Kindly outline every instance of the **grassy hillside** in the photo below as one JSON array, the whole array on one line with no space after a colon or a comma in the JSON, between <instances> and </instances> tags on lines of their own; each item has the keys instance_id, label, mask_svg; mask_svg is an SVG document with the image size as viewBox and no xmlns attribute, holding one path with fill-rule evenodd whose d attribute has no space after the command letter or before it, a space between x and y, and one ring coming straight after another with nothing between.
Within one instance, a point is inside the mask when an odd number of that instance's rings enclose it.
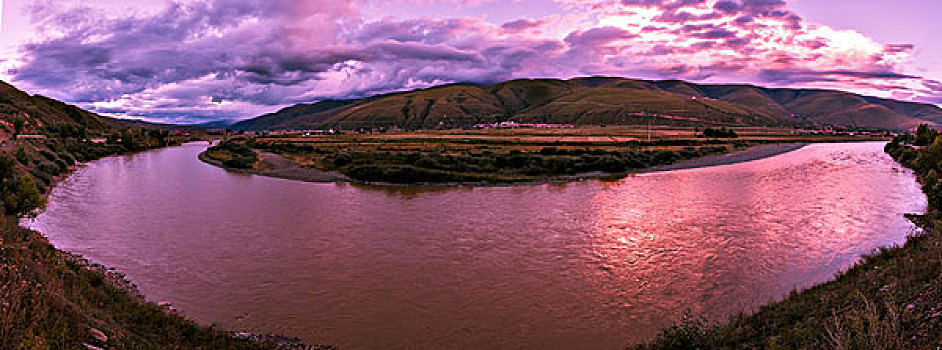
<instances>
[{"instance_id":1,"label":"grassy hillside","mask_svg":"<svg viewBox=\"0 0 942 350\"><path fill-rule=\"evenodd\" d=\"M487 86L468 84L456 84L427 89L376 96L361 100L333 101L293 106L274 113L237 123L232 128L247 130L311 129L331 128L352 129L362 127L397 127L408 129L458 127L509 120L527 123L560 123L582 125L639 125L648 124L678 126L764 126L829 125L866 128L909 129L921 124L942 122L942 109L932 105L897 101L826 90L769 89L748 85L703 85L674 80L668 81L648 81L606 77L589 77L567 80L545 79L520 79Z\"/></svg>"},{"instance_id":2,"label":"grassy hillside","mask_svg":"<svg viewBox=\"0 0 942 350\"><path fill-rule=\"evenodd\" d=\"M931 146L918 150L902 145L895 141L887 146L887 152L904 165L914 169L929 199L929 212L923 216L911 216L915 223L926 229L923 233L910 237L904 246L885 248L873 253L834 280L800 292L794 292L782 301L762 307L753 315L737 317L728 324L713 326L695 317L690 317L659 335L655 341L639 348L646 349L931 349L942 347L942 228L942 207L942 182L938 174L942 173L942 138L938 138Z\"/></svg>"},{"instance_id":3,"label":"grassy hillside","mask_svg":"<svg viewBox=\"0 0 942 350\"><path fill-rule=\"evenodd\" d=\"M61 126L65 125L100 130L116 125L113 121L98 116L74 106L38 95L32 96L23 92L4 82L0 81L0 117L4 122L9 123L14 119L21 119L25 121L28 128L33 129L42 128L50 126ZM2 125L6 132L12 131L8 125Z\"/></svg>"}]
</instances>

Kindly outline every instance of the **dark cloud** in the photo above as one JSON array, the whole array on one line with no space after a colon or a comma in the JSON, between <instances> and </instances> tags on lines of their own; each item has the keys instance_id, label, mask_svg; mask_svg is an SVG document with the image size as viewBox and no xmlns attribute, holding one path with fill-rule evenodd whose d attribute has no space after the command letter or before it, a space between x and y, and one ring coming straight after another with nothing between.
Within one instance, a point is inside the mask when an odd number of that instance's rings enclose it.
<instances>
[{"instance_id":1,"label":"dark cloud","mask_svg":"<svg viewBox=\"0 0 942 350\"><path fill-rule=\"evenodd\" d=\"M522 19L517 20L505 23L501 27L502 29L510 31L519 31L528 29L538 27L545 23L544 21L540 20Z\"/></svg>"},{"instance_id":2,"label":"dark cloud","mask_svg":"<svg viewBox=\"0 0 942 350\"><path fill-rule=\"evenodd\" d=\"M595 47L609 43L613 41L620 40L629 39L638 37L639 36L626 30L614 27L601 27L579 32L574 32L568 35L564 41L573 46L582 47Z\"/></svg>"},{"instance_id":3,"label":"dark cloud","mask_svg":"<svg viewBox=\"0 0 942 350\"><path fill-rule=\"evenodd\" d=\"M769 69L760 71L759 76L763 82L780 83L821 82L837 82L844 78L865 79L898 80L921 79L915 76L886 71L860 71L838 70L819 70L797 69Z\"/></svg>"},{"instance_id":4,"label":"dark cloud","mask_svg":"<svg viewBox=\"0 0 942 350\"><path fill-rule=\"evenodd\" d=\"M724 28L717 28L713 29L700 33L694 34L693 36L698 38L709 39L727 39L736 38L736 33Z\"/></svg>"}]
</instances>

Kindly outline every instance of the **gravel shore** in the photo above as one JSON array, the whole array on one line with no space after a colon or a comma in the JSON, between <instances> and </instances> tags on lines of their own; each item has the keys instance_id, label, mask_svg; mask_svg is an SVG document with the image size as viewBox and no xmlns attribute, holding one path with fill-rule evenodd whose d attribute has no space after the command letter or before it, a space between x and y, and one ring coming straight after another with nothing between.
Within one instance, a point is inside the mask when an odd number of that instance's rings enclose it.
<instances>
[{"instance_id":1,"label":"gravel shore","mask_svg":"<svg viewBox=\"0 0 942 350\"><path fill-rule=\"evenodd\" d=\"M699 168L740 163L766 158L786 153L800 149L808 145L803 143L794 143L792 144L775 144L755 146L744 150L719 155L709 156L688 160L672 164L644 169L633 172L639 174L678 170Z\"/></svg>"}]
</instances>

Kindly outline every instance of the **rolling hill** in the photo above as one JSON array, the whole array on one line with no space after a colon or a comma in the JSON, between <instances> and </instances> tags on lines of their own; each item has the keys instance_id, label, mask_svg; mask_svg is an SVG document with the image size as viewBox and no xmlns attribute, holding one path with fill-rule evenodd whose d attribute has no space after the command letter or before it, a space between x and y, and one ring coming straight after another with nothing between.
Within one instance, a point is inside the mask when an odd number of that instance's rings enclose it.
<instances>
[{"instance_id":1,"label":"rolling hill","mask_svg":"<svg viewBox=\"0 0 942 350\"><path fill-rule=\"evenodd\" d=\"M54 99L39 95L31 95L14 87L6 82L0 81L0 133L12 133L12 120L19 119L25 121L24 133L36 132L51 126L82 128L94 132L112 132L116 129L133 128L158 129L187 131L211 129L218 126L214 124L200 125L185 125L161 124L129 119L119 119L102 116ZM229 125L225 124L223 128Z\"/></svg>"},{"instance_id":2,"label":"rolling hill","mask_svg":"<svg viewBox=\"0 0 942 350\"><path fill-rule=\"evenodd\" d=\"M265 130L380 127L398 127L406 129L457 127L511 120L522 123L558 123L582 125L632 125L647 124L687 126L768 126L827 125L870 128L909 129L923 123L942 124L942 109L933 105L884 99L831 90L765 88L749 85L715 85L695 84L677 80L651 81L609 77L587 77L568 80L544 79L525 79L508 81L492 85L454 84L419 90L380 95L358 100L329 100L311 104L301 104L234 124L231 128L243 130Z\"/></svg>"},{"instance_id":3,"label":"rolling hill","mask_svg":"<svg viewBox=\"0 0 942 350\"><path fill-rule=\"evenodd\" d=\"M52 125L68 125L85 127L91 130L104 129L116 126L120 123L116 120L99 116L95 114L65 103L39 95L30 95L0 80L0 119L9 124L14 119L25 120L27 130L34 128L40 128Z\"/></svg>"}]
</instances>

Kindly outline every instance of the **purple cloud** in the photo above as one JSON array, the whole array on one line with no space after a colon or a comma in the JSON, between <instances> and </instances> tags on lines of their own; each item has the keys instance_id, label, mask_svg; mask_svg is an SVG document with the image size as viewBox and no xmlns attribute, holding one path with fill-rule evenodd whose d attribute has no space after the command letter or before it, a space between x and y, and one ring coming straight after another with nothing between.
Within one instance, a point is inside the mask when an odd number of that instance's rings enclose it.
<instances>
[{"instance_id":1,"label":"purple cloud","mask_svg":"<svg viewBox=\"0 0 942 350\"><path fill-rule=\"evenodd\" d=\"M367 18L361 11L366 1L298 0L218 0L200 2L174 3L156 14L141 16L121 16L36 5L31 14L38 28L53 34L22 47L23 60L9 73L16 83L30 90L77 103L99 112L151 117L165 120L232 119L249 117L295 103L332 98L357 98L379 93L457 82L489 83L514 78L547 77L568 78L583 75L617 75L644 78L766 83L778 86L824 86L866 91L877 86L895 86L895 93L914 92L914 98L942 95L933 82L900 72L900 65L913 50L911 44L883 45L863 36L806 23L781 0L563 0L572 11L536 19L524 18L493 24L481 18ZM856 40L854 45L846 45L848 36Z\"/></svg>"}]
</instances>

